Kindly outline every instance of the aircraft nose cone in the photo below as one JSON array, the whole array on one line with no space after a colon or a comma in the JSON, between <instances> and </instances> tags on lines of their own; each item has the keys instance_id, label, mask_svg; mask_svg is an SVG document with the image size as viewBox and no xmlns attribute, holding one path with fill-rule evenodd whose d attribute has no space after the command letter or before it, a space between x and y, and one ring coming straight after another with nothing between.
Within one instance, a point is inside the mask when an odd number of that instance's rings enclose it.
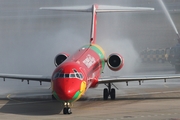
<instances>
[{"instance_id":1,"label":"aircraft nose cone","mask_svg":"<svg viewBox=\"0 0 180 120\"><path fill-rule=\"evenodd\" d=\"M72 100L74 95L75 95L78 90L79 92L80 86L79 84L78 86L78 80L76 83L75 80L71 79L66 79L62 78L64 79L59 79L54 82L54 89L56 92L58 96L61 100L67 101Z\"/></svg>"},{"instance_id":2,"label":"aircraft nose cone","mask_svg":"<svg viewBox=\"0 0 180 120\"><path fill-rule=\"evenodd\" d=\"M75 91L70 88L70 87L66 85L66 86L61 87L61 91L58 92L58 97L59 95L60 99L65 100L71 100L73 97L75 93Z\"/></svg>"}]
</instances>

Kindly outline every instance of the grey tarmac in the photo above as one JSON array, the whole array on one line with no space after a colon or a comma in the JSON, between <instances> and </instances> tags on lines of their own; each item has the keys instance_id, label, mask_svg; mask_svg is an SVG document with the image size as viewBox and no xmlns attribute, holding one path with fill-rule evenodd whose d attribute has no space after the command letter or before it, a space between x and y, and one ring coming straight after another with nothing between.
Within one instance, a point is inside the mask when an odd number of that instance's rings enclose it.
<instances>
[{"instance_id":1,"label":"grey tarmac","mask_svg":"<svg viewBox=\"0 0 180 120\"><path fill-rule=\"evenodd\" d=\"M131 91L126 91L126 95L119 95L116 100L110 100L104 101L99 93L93 97L84 96L81 100L77 101L72 108L73 114L69 115L63 115L62 111L63 107L61 103L56 101L51 101L50 95L44 95L37 97L33 97L33 92L31 97L22 97L23 95L22 93L20 98L18 94L15 95L11 94L7 94L7 98L0 98L0 118L3 120L5 119L22 120L36 119L41 120L54 120L58 119L77 120L85 120L83 119L92 120L145 120L143 119L150 120L176 120L180 119L180 88L176 87L172 87L170 84L167 88L163 84L158 87L153 89L149 88L132 88ZM26 93L23 94L26 96Z\"/></svg>"}]
</instances>

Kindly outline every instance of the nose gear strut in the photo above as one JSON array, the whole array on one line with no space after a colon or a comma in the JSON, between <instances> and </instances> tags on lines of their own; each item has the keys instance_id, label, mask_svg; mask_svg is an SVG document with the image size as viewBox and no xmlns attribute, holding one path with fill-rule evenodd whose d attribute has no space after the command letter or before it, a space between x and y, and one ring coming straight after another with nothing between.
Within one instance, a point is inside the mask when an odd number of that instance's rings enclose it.
<instances>
[{"instance_id":1,"label":"nose gear strut","mask_svg":"<svg viewBox=\"0 0 180 120\"><path fill-rule=\"evenodd\" d=\"M65 102L64 105L63 114L72 114L70 106L71 106L71 103L67 102Z\"/></svg>"}]
</instances>

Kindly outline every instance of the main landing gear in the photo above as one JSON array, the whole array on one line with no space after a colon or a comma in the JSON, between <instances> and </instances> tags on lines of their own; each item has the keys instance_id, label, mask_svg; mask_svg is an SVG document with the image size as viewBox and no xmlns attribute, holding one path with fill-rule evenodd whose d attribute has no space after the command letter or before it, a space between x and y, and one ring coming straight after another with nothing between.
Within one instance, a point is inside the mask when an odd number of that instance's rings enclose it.
<instances>
[{"instance_id":1,"label":"main landing gear","mask_svg":"<svg viewBox=\"0 0 180 120\"><path fill-rule=\"evenodd\" d=\"M68 102L65 102L64 105L63 114L72 114L71 109L69 106L72 105Z\"/></svg>"},{"instance_id":2,"label":"main landing gear","mask_svg":"<svg viewBox=\"0 0 180 120\"><path fill-rule=\"evenodd\" d=\"M109 83L108 84L104 84L108 87L104 89L103 94L103 99L106 100L107 100L110 95L111 99L111 100L115 100L116 95L115 97L116 94L115 93L115 89L110 87L112 86L111 85L113 84Z\"/></svg>"}]
</instances>

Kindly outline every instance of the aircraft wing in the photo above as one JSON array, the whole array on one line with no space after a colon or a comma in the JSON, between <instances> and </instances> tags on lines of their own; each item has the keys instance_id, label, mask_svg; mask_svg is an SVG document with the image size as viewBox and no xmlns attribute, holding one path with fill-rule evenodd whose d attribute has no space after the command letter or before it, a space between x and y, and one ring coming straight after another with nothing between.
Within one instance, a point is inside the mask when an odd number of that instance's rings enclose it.
<instances>
[{"instance_id":1,"label":"aircraft wing","mask_svg":"<svg viewBox=\"0 0 180 120\"><path fill-rule=\"evenodd\" d=\"M123 82L137 81L142 82L140 81L151 80L164 80L166 83L166 79L180 79L180 74L168 74L164 75L138 75L130 76L114 77L108 77L100 78L98 82L98 84L104 84L108 83Z\"/></svg>"},{"instance_id":2,"label":"aircraft wing","mask_svg":"<svg viewBox=\"0 0 180 120\"><path fill-rule=\"evenodd\" d=\"M31 81L39 81L40 83L43 82L51 82L51 76L47 76L37 75L31 75L17 74L10 74L0 73L0 78L3 78L4 82L5 80L5 79L9 78L10 79L18 79L24 81L24 80Z\"/></svg>"}]
</instances>

